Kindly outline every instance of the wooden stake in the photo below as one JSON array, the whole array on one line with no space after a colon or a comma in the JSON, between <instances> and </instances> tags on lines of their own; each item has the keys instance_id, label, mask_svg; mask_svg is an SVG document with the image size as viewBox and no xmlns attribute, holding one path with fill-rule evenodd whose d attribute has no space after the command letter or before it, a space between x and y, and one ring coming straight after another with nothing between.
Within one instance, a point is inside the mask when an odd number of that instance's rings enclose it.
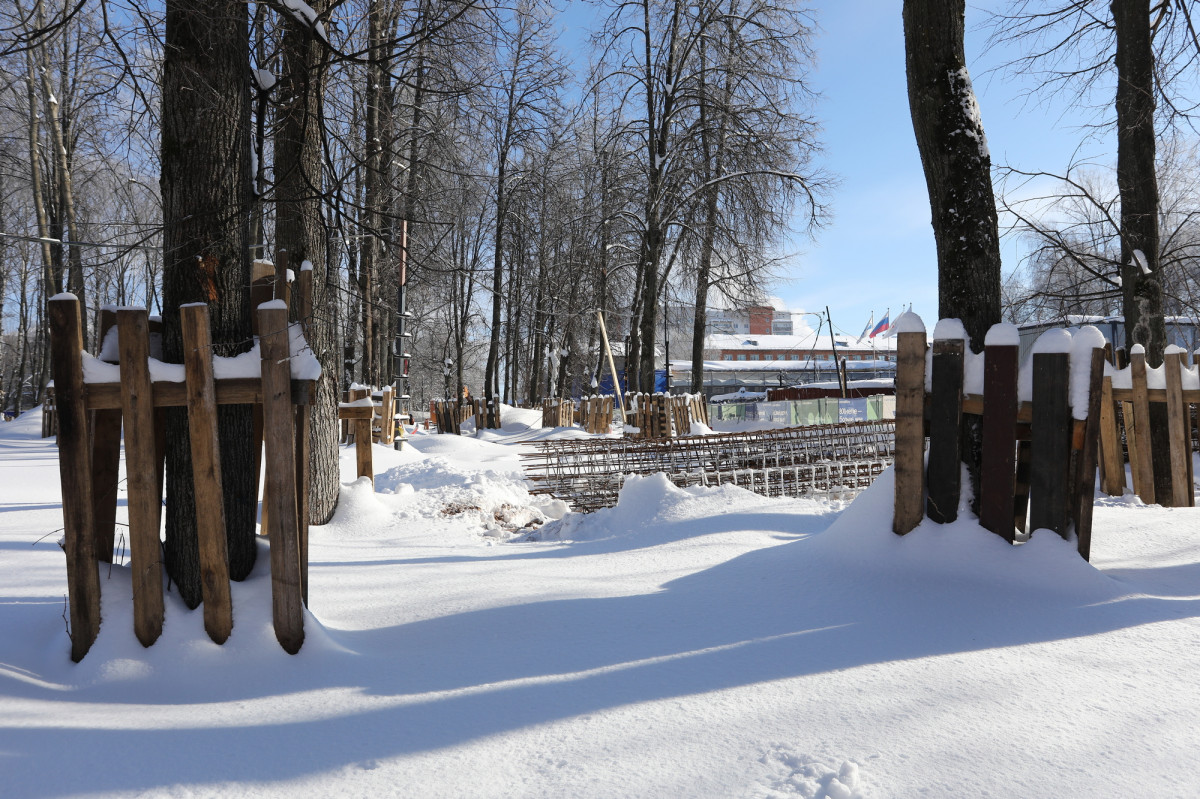
<instances>
[{"instance_id":1,"label":"wooden stake","mask_svg":"<svg viewBox=\"0 0 1200 799\"><path fill-rule=\"evenodd\" d=\"M51 338L51 365L54 382L58 433L59 465L64 521L64 549L66 554L71 647L71 659L77 663L86 655L97 636L101 620L99 574L94 548L94 508L82 362L83 343L79 304L76 296L67 294L51 298L47 304Z\"/></svg>"},{"instance_id":2,"label":"wooden stake","mask_svg":"<svg viewBox=\"0 0 1200 799\"><path fill-rule=\"evenodd\" d=\"M1031 429L1030 514L1029 526L1031 531L1043 528L1053 530L1065 538L1068 534L1069 478L1072 420L1069 398L1069 355L1065 353L1034 353L1033 358L1033 418Z\"/></svg>"},{"instance_id":3,"label":"wooden stake","mask_svg":"<svg viewBox=\"0 0 1200 799\"><path fill-rule=\"evenodd\" d=\"M295 476L296 472L292 405L290 391L290 360L286 307L267 307L258 309L262 363L263 413L267 468L265 477L270 523L270 546L274 629L281 646L292 655L298 652L304 640Z\"/></svg>"},{"instance_id":4,"label":"wooden stake","mask_svg":"<svg viewBox=\"0 0 1200 799\"><path fill-rule=\"evenodd\" d=\"M924 333L902 332L897 335L896 416L896 440L893 532L902 535L914 529L923 517L925 500L924 448L924 380L926 339Z\"/></svg>"},{"instance_id":5,"label":"wooden stake","mask_svg":"<svg viewBox=\"0 0 1200 799\"><path fill-rule=\"evenodd\" d=\"M1188 477L1188 463L1191 459L1190 421L1188 417L1188 406L1183 402L1182 387L1182 353L1169 353L1164 356L1164 368L1167 408L1171 487L1170 505L1174 507L1188 507L1192 505L1193 490Z\"/></svg>"},{"instance_id":6,"label":"wooden stake","mask_svg":"<svg viewBox=\"0 0 1200 799\"><path fill-rule=\"evenodd\" d=\"M1105 350L1094 347L1090 362L1088 403L1083 445L1077 464L1074 509L1074 523L1077 539L1077 551L1086 560L1090 560L1091 534L1098 450L1100 433L1103 369L1105 361Z\"/></svg>"},{"instance_id":7,"label":"wooden stake","mask_svg":"<svg viewBox=\"0 0 1200 799\"><path fill-rule=\"evenodd\" d=\"M125 445L135 634L144 647L152 645L161 634L164 611L162 588L162 553L160 541L161 499L158 489L153 397L149 367L149 337L148 312L143 309L121 309L117 313Z\"/></svg>"},{"instance_id":8,"label":"wooden stake","mask_svg":"<svg viewBox=\"0 0 1200 799\"><path fill-rule=\"evenodd\" d=\"M1100 412L1100 433L1101 455L1104 466L1103 472L1102 491L1111 496L1122 496L1125 488L1125 474L1124 459L1121 452L1120 432L1116 420L1115 404L1112 397L1112 377L1102 377Z\"/></svg>"},{"instance_id":9,"label":"wooden stake","mask_svg":"<svg viewBox=\"0 0 1200 799\"><path fill-rule=\"evenodd\" d=\"M1018 347L1011 345L992 345L985 347L984 378L984 410L982 426L982 461L980 479L980 523L984 528L1000 535L1011 543L1016 539L1012 511L1016 488L1016 451Z\"/></svg>"},{"instance_id":10,"label":"wooden stake","mask_svg":"<svg viewBox=\"0 0 1200 799\"><path fill-rule=\"evenodd\" d=\"M932 520L941 523L948 523L956 520L961 486L961 417L964 358L964 342L960 340L935 340L933 344L930 417L926 515Z\"/></svg>"},{"instance_id":11,"label":"wooden stake","mask_svg":"<svg viewBox=\"0 0 1200 799\"><path fill-rule=\"evenodd\" d=\"M602 340L608 364L614 383L614 393L620 413L622 427L626 426L625 404L621 391L620 383L617 375L607 333L602 311L599 309L596 310Z\"/></svg>"},{"instance_id":12,"label":"wooden stake","mask_svg":"<svg viewBox=\"0 0 1200 799\"><path fill-rule=\"evenodd\" d=\"M1139 352L1130 356L1130 364L1133 398L1132 419L1135 433L1134 440L1129 446L1133 468L1135 491L1145 504L1154 504L1156 500L1152 466L1149 400L1148 401L1146 361L1144 353ZM1130 417L1126 416L1126 426L1128 430ZM1136 459L1132 458L1136 443Z\"/></svg>"},{"instance_id":13,"label":"wooden stake","mask_svg":"<svg viewBox=\"0 0 1200 799\"><path fill-rule=\"evenodd\" d=\"M221 644L229 637L233 622L228 567L226 528L217 427L217 411L212 360L212 346L207 305L197 304L180 307L188 399L188 421L196 508L202 509L196 516L205 628L213 642Z\"/></svg>"}]
</instances>

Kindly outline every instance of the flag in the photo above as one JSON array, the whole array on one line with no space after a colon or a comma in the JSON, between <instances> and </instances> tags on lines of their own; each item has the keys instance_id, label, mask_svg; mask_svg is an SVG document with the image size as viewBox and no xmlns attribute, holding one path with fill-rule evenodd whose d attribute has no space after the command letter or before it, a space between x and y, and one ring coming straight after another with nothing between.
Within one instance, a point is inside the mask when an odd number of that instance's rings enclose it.
<instances>
[{"instance_id":1,"label":"flag","mask_svg":"<svg viewBox=\"0 0 1200 799\"><path fill-rule=\"evenodd\" d=\"M868 322L864 328L858 339L859 342L861 342L863 338L866 338L870 332L874 324L873 311Z\"/></svg>"},{"instance_id":2,"label":"flag","mask_svg":"<svg viewBox=\"0 0 1200 799\"><path fill-rule=\"evenodd\" d=\"M890 328L890 323L889 319L890 315L890 309L881 320L871 331L869 337L872 338L886 331Z\"/></svg>"}]
</instances>

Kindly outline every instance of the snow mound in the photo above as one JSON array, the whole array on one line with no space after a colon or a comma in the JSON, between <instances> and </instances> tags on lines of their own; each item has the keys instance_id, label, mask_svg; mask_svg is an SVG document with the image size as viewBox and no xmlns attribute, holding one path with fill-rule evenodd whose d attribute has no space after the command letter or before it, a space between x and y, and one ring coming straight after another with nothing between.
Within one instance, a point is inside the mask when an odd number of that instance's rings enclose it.
<instances>
[{"instance_id":1,"label":"snow mound","mask_svg":"<svg viewBox=\"0 0 1200 799\"><path fill-rule=\"evenodd\" d=\"M926 518L908 535L898 536L877 520L891 519L894 494L894 468L888 468L865 492L861 493L825 532L805 542L809 557L823 558L831 569L846 569L896 581L898 593L903 586L918 582L930 590L937 588L967 592L994 593L996 599L1007 596L1016 604L1022 601L1036 602L1035 597L1069 603L1073 601L1092 603L1115 600L1125 594L1120 585L1078 556L1074 541L1066 541L1050 530L1035 530L1028 542L1015 546L981 527L971 513L969 483L964 469L957 521L943 525Z\"/></svg>"}]
</instances>

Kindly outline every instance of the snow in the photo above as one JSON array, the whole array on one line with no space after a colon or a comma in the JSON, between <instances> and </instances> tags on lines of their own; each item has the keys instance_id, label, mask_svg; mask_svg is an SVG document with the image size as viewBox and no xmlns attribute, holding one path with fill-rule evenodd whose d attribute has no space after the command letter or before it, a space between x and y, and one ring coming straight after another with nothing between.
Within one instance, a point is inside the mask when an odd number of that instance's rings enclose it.
<instances>
[{"instance_id":1,"label":"snow","mask_svg":"<svg viewBox=\"0 0 1200 799\"><path fill-rule=\"evenodd\" d=\"M257 88L261 91L270 91L277 84L277 77L269 70L260 68L252 70Z\"/></svg>"},{"instance_id":2,"label":"snow","mask_svg":"<svg viewBox=\"0 0 1200 799\"><path fill-rule=\"evenodd\" d=\"M540 412L504 408L505 428L475 438L415 433L403 451L375 447L376 487L355 478L354 448L342 449L342 495L332 523L311 528L310 605L301 652L288 657L273 639L268 548L247 580L233 585L235 627L224 647L206 638L200 610L188 611L170 590L162 638L146 649L133 636L128 561L101 570L104 620L96 644L81 664L71 664L63 621L64 559L54 540L62 521L53 439L40 440L40 410L0 426L0 737L6 797L93 796L764 797L1193 797L1200 794L1200 686L1194 678L1200 665L1200 522L1195 509L1146 507L1130 495L1096 502L1092 565L1047 530L1017 548L978 528L965 504L953 525L924 522L904 538L891 534L891 470L850 505L760 497L732 487L678 489L658 475L630 479L615 508L584 516L529 491L519 472L520 441L541 435ZM127 521L123 481L117 521Z\"/></svg>"},{"instance_id":3,"label":"snow","mask_svg":"<svg viewBox=\"0 0 1200 799\"><path fill-rule=\"evenodd\" d=\"M920 316L911 311L906 311L898 316L891 326L889 333L899 334L902 333L926 333L926 328Z\"/></svg>"},{"instance_id":4,"label":"snow","mask_svg":"<svg viewBox=\"0 0 1200 799\"><path fill-rule=\"evenodd\" d=\"M1020 342L1020 330L1016 325L1008 323L999 323L991 326L986 334L984 343L985 347L990 346L1019 346Z\"/></svg>"},{"instance_id":5,"label":"snow","mask_svg":"<svg viewBox=\"0 0 1200 799\"><path fill-rule=\"evenodd\" d=\"M282 0L283 5L296 20L309 26L322 41L329 42L323 25L318 19L316 11L303 0Z\"/></svg>"},{"instance_id":6,"label":"snow","mask_svg":"<svg viewBox=\"0 0 1200 799\"><path fill-rule=\"evenodd\" d=\"M935 325L933 335L933 340L962 340L968 349L970 339L961 320L953 318L939 319Z\"/></svg>"},{"instance_id":7,"label":"snow","mask_svg":"<svg viewBox=\"0 0 1200 799\"><path fill-rule=\"evenodd\" d=\"M1142 274L1147 275L1151 274L1147 259L1143 251L1139 249L1134 249L1132 252L1132 257L1134 264L1140 268Z\"/></svg>"}]
</instances>

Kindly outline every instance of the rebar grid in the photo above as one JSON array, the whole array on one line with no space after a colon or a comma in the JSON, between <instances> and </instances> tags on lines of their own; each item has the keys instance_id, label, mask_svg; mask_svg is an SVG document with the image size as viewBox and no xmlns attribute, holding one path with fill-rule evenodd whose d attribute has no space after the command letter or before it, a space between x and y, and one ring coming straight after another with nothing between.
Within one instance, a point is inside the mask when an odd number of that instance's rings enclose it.
<instances>
[{"instance_id":1,"label":"rebar grid","mask_svg":"<svg viewBox=\"0 0 1200 799\"><path fill-rule=\"evenodd\" d=\"M658 439L594 439L533 442L538 451L522 454L524 474L535 484L532 494L548 494L571 503L576 510L587 512L614 505L626 476L663 472L677 486L734 484L765 496L790 496L854 494L870 485L873 480L894 459L894 420L882 420L841 424Z\"/></svg>"}]
</instances>

